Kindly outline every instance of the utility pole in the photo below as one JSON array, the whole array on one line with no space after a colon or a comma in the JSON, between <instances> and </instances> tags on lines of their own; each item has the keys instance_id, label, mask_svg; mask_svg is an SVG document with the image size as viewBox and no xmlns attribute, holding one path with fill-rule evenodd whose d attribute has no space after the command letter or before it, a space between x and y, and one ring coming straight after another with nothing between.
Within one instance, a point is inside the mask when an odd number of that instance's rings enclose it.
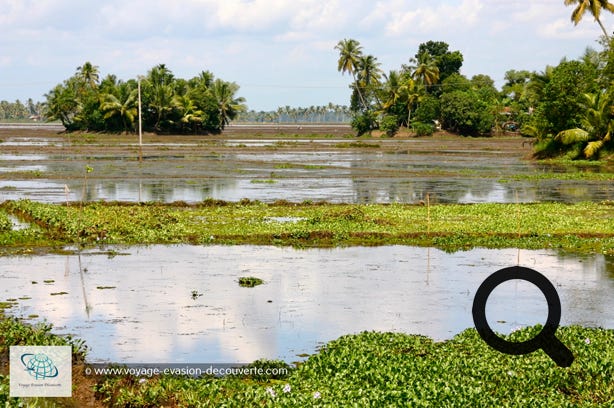
<instances>
[{"instance_id":1,"label":"utility pole","mask_svg":"<svg viewBox=\"0 0 614 408\"><path fill-rule=\"evenodd\" d=\"M138 76L138 119L139 125L138 123L139 131L139 162L142 162L142 115L141 94L141 76Z\"/></svg>"}]
</instances>

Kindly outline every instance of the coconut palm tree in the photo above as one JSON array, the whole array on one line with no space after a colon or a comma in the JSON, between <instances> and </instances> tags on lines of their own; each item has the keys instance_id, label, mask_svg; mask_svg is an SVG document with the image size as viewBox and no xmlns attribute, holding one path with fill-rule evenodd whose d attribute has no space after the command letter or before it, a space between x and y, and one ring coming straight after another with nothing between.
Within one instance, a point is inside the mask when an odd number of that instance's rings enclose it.
<instances>
[{"instance_id":1,"label":"coconut palm tree","mask_svg":"<svg viewBox=\"0 0 614 408\"><path fill-rule=\"evenodd\" d=\"M588 12L592 15L602 30L605 37L609 38L608 33L600 19L602 9L606 10L614 14L614 5L607 0L564 0L565 6L576 5L576 8L572 11L571 20L576 26L581 21L584 15Z\"/></svg>"},{"instance_id":2,"label":"coconut palm tree","mask_svg":"<svg viewBox=\"0 0 614 408\"><path fill-rule=\"evenodd\" d=\"M614 112L613 95L608 90L594 94L584 94L584 116L581 121L581 128L568 129L560 132L555 136L555 140L565 146L575 146L580 148L585 158L590 159L596 156L603 147L612 142L612 133L614 130Z\"/></svg>"},{"instance_id":3,"label":"coconut palm tree","mask_svg":"<svg viewBox=\"0 0 614 408\"><path fill-rule=\"evenodd\" d=\"M123 126L123 131L127 132L132 130L135 118L138 114L137 107L137 90L132 90L129 92L124 92L122 96L118 97L112 94L107 93L102 96L101 109L104 114L104 119L110 119L117 116L121 121Z\"/></svg>"},{"instance_id":4,"label":"coconut palm tree","mask_svg":"<svg viewBox=\"0 0 614 408\"><path fill-rule=\"evenodd\" d=\"M199 110L193 100L188 95L177 95L173 97L172 102L173 107L177 110L180 116L180 121L183 132L188 128L196 131L200 124L202 124L202 119L203 111Z\"/></svg>"},{"instance_id":5,"label":"coconut palm tree","mask_svg":"<svg viewBox=\"0 0 614 408\"><path fill-rule=\"evenodd\" d=\"M360 85L365 88L372 84L376 84L378 83L382 73L380 68L381 64L377 62L377 58L371 55L364 55L359 58L357 78Z\"/></svg>"},{"instance_id":6,"label":"coconut palm tree","mask_svg":"<svg viewBox=\"0 0 614 408\"><path fill-rule=\"evenodd\" d=\"M238 113L246 109L244 97L235 97L239 87L235 82L226 82L217 78L211 86L211 92L217 104L219 117L219 130L221 131L231 120L235 118Z\"/></svg>"},{"instance_id":7,"label":"coconut palm tree","mask_svg":"<svg viewBox=\"0 0 614 408\"><path fill-rule=\"evenodd\" d=\"M428 52L424 52L419 54L417 59L411 59L415 64L412 76L414 79L418 79L423 84L427 87L436 83L439 79L439 69L437 65L436 61Z\"/></svg>"},{"instance_id":8,"label":"coconut palm tree","mask_svg":"<svg viewBox=\"0 0 614 408\"><path fill-rule=\"evenodd\" d=\"M347 72L353 77L354 83L354 89L356 89L361 102L364 108L367 108L364 98L357 83L356 75L359 68L359 62L362 55L362 47L358 41L354 39L345 39L339 41L335 47L335 49L339 51L338 70L343 74Z\"/></svg>"},{"instance_id":9,"label":"coconut palm tree","mask_svg":"<svg viewBox=\"0 0 614 408\"><path fill-rule=\"evenodd\" d=\"M99 78L99 67L94 65L90 62L86 62L81 66L77 68L77 77L83 81L85 85L91 89L96 89L98 84Z\"/></svg>"}]
</instances>

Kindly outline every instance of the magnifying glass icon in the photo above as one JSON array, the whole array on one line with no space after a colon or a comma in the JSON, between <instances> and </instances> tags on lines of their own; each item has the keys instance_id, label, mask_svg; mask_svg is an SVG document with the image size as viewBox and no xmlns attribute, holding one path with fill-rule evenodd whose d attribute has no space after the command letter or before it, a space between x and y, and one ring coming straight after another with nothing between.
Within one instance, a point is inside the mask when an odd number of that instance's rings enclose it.
<instances>
[{"instance_id":1,"label":"magnifying glass icon","mask_svg":"<svg viewBox=\"0 0 614 408\"><path fill-rule=\"evenodd\" d=\"M557 291L550 281L542 274L532 269L519 266L515 266L498 270L491 275L481 284L476 293L473 304L472 313L475 326L482 339L493 348L503 353L515 355L527 354L542 349L559 367L569 367L574 359L572 352L554 335L559 325L561 314L561 305ZM524 280L532 283L539 288L546 298L548 306L548 316L545 325L539 334L531 339L523 342L509 342L496 335L490 327L486 318L486 303L489 296L494 289L502 283L514 279Z\"/></svg>"}]
</instances>

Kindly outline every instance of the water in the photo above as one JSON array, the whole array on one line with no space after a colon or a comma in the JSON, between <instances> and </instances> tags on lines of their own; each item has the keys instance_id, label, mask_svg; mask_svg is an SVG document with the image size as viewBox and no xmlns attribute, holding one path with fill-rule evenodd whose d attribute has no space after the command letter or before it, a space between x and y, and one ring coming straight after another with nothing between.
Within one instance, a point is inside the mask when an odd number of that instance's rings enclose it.
<instances>
[{"instance_id":1,"label":"water","mask_svg":"<svg viewBox=\"0 0 614 408\"><path fill-rule=\"evenodd\" d=\"M565 202L614 200L614 183L610 180L595 181L540 178L543 174L579 171L576 167L547 165L524 159L529 151L519 147L522 140L416 138L412 139L371 139L361 143L380 146L376 148L339 148L356 140L336 137L323 139L258 137L224 138L182 137L157 137L144 145L144 162L137 162L137 147L127 139L99 138L98 142L79 144L80 137L48 137L8 136L0 145L0 201L25 198L45 202L62 202L66 200L176 201L197 202L209 198L236 201L245 198L269 202L281 199L298 202L305 200L358 203L414 203L429 198L432 202L451 203L560 201ZM588 166L580 171L613 172L610 167ZM93 168L85 184L85 166Z\"/></svg>"},{"instance_id":2,"label":"water","mask_svg":"<svg viewBox=\"0 0 614 408\"><path fill-rule=\"evenodd\" d=\"M88 160L70 156L44 156L17 159L15 155L0 155L0 173L35 172L32 179L0 179L0 201L24 198L47 202L60 202L68 200L177 201L197 202L209 198L236 201L246 198L268 202L283 199L299 202L303 200L360 203L416 202L426 199L427 193L433 202L451 203L560 201L568 202L614 200L614 183L609 181L561 180L556 179L510 180L505 177L517 174L533 174L550 171L534 163L491 156L476 158L470 155L440 156L396 154L320 151L322 152L284 153L275 152L251 154L195 155L191 156L173 155L149 157L140 165L131 156L92 157ZM84 169L87 164L93 168L85 186ZM69 188L70 194L66 197L65 186Z\"/></svg>"},{"instance_id":3,"label":"water","mask_svg":"<svg viewBox=\"0 0 614 408\"><path fill-rule=\"evenodd\" d=\"M9 312L20 316L37 315L53 323L57 333L69 333L84 339L91 348L89 361L130 363L143 362L248 362L260 358L280 358L290 362L301 359L297 355L316 352L319 346L342 335L366 330L393 331L426 335L438 340L446 339L473 325L471 309L474 294L481 282L494 271L517 263L517 249L495 250L477 249L449 254L436 249L396 246L301 250L264 246L181 246L113 248L120 254L89 251L79 255L54 255L3 258L1 299L24 298ZM548 250L533 251L521 250L521 264L540 271L553 282L562 301L562 325L576 324L614 328L614 258L601 255L581 256L564 255ZM517 328L544 322L547 313L543 296L525 281L511 281L493 291L487 306L487 315L494 330L507 334ZM257 276L266 284L253 288L240 288L237 281L240 276ZM194 299L193 290L203 295Z\"/></svg>"}]
</instances>

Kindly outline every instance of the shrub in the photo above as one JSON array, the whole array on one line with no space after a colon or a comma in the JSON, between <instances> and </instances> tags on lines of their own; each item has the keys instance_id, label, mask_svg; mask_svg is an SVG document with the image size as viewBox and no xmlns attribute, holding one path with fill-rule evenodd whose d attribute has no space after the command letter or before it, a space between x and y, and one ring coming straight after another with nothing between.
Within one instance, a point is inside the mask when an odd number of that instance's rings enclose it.
<instances>
[{"instance_id":1,"label":"shrub","mask_svg":"<svg viewBox=\"0 0 614 408\"><path fill-rule=\"evenodd\" d=\"M368 112L364 113L358 114L352 119L351 124L352 128L357 132L357 136L361 136L367 133L376 128L374 118L372 114Z\"/></svg>"},{"instance_id":2,"label":"shrub","mask_svg":"<svg viewBox=\"0 0 614 408\"><path fill-rule=\"evenodd\" d=\"M416 133L416 136L431 136L434 132L435 128L432 124L420 122L416 122L412 123L412 130Z\"/></svg>"},{"instance_id":3,"label":"shrub","mask_svg":"<svg viewBox=\"0 0 614 408\"><path fill-rule=\"evenodd\" d=\"M391 137L395 135L399 128L398 118L394 115L386 115L382 120L380 124L380 130L385 131L387 136Z\"/></svg>"}]
</instances>

